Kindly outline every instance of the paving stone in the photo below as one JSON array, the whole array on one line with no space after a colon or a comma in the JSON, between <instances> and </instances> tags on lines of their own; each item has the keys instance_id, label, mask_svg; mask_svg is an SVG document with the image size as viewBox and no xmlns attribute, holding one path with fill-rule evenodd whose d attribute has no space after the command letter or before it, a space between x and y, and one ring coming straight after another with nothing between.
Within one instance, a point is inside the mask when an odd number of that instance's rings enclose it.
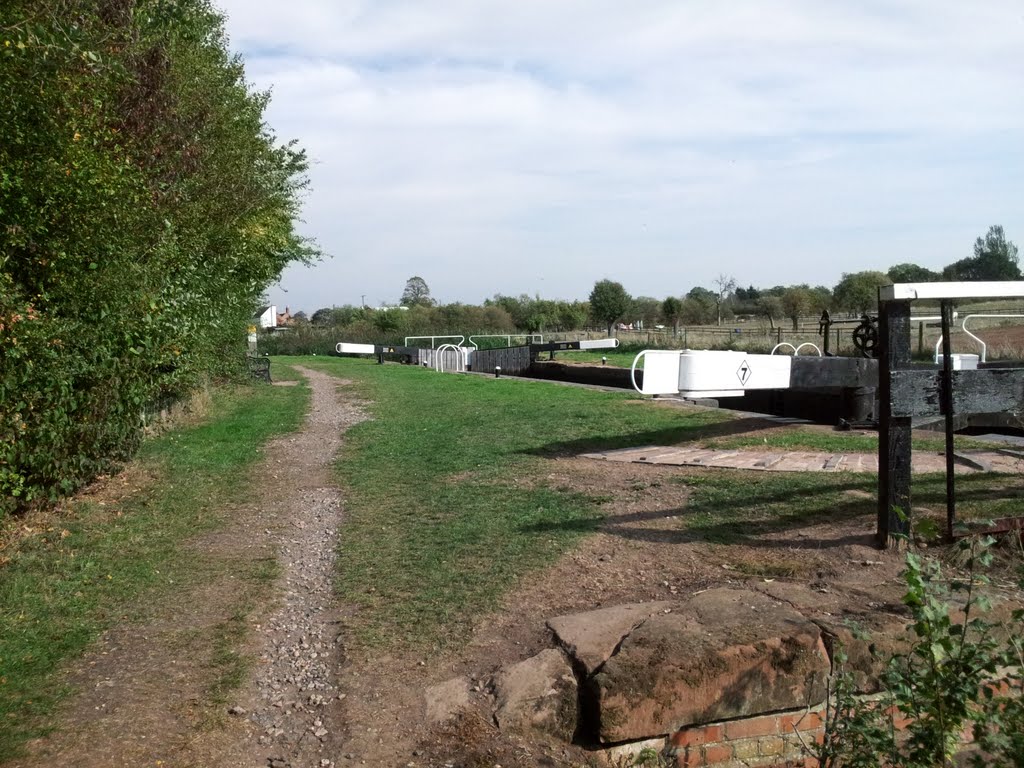
<instances>
[{"instance_id":1,"label":"paving stone","mask_svg":"<svg viewBox=\"0 0 1024 768\"><path fill-rule=\"evenodd\" d=\"M585 458L615 461L680 466L694 466L784 472L853 472L878 473L878 454L858 454L794 451L784 453L761 450L734 450L728 451L660 446L650 446L642 448L621 449L604 452L581 454ZM959 473L974 473L985 467L987 471L1018 472L1024 465L1023 459L990 451L971 452L971 465L958 463L954 469ZM919 473L945 471L944 455L919 451L912 455L912 470Z\"/></svg>"}]
</instances>

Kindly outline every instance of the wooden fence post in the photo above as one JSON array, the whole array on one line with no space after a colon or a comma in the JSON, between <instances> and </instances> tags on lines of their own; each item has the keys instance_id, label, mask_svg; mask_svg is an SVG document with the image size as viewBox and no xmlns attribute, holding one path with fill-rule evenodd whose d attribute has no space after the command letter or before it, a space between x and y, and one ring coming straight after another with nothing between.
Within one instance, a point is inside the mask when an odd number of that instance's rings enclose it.
<instances>
[{"instance_id":1,"label":"wooden fence post","mask_svg":"<svg viewBox=\"0 0 1024 768\"><path fill-rule=\"evenodd\" d=\"M909 368L911 362L910 343L910 302L905 300L880 301L879 328L880 355L879 380L880 405L878 522L877 539L880 547L904 547L910 532L911 499L910 495L911 473L911 416L893 416L892 384L894 371Z\"/></svg>"}]
</instances>

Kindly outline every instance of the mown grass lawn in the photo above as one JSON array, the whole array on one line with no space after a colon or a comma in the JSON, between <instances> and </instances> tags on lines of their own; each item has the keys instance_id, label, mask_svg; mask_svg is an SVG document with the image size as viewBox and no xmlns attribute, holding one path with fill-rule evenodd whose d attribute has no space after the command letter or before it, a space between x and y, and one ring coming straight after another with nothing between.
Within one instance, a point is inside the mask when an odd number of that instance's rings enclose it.
<instances>
[{"instance_id":1,"label":"mown grass lawn","mask_svg":"<svg viewBox=\"0 0 1024 768\"><path fill-rule=\"evenodd\" d=\"M548 564L601 522L600 498L549 482L544 470L544 458L587 450L679 441L725 417L716 411L659 408L640 403L634 394L599 392L530 381L441 374L419 368L393 365L379 366L367 360L302 358L303 363L354 381L359 395L367 400L374 418L349 430L337 473L346 491L346 525L339 545L338 586L342 598L361 607L359 630L366 645L439 646L463 636L474 618L494 607L522 575Z\"/></svg>"},{"instance_id":2,"label":"mown grass lawn","mask_svg":"<svg viewBox=\"0 0 1024 768\"><path fill-rule=\"evenodd\" d=\"M366 359L302 358L303 363L352 381L374 418L349 430L337 474L346 491L346 521L339 545L338 588L341 598L360 607L354 628L365 647L430 649L464 637L475 619L495 607L520 579L548 564L601 524L603 499L548 480L544 458L606 448L705 441L731 418L723 411L663 407L639 402L635 394L597 391L530 381L444 374L413 367L377 364ZM791 526L843 514L870 514L877 481L875 475L834 474L730 473L699 478L681 469L680 481L693 485L694 492L680 524L704 540L728 543L777 526ZM785 433L780 449L875 450L877 437L808 431ZM1013 506L1002 489L1009 478L963 479L963 514L988 513ZM942 505L942 476L915 478L915 503ZM764 448L763 438L755 434L748 440ZM733 436L738 445L748 438Z\"/></svg>"},{"instance_id":3,"label":"mown grass lawn","mask_svg":"<svg viewBox=\"0 0 1024 768\"><path fill-rule=\"evenodd\" d=\"M243 494L261 446L272 436L298 428L308 403L308 388L255 385L215 390L209 415L197 425L172 431L144 442L136 466L139 485L119 499L71 501L59 513L31 518L36 529L26 535L13 535L26 521L7 521L0 567L0 747L0 761L17 754L23 741L44 732L55 705L64 693L58 673L64 663L79 654L113 623L137 618L143 611L211 574L210 569L218 566L181 554L189 538L226 524L225 510ZM268 579L267 562L231 563L243 584L249 577L259 583ZM222 670L226 686L238 675L234 661Z\"/></svg>"},{"instance_id":4,"label":"mown grass lawn","mask_svg":"<svg viewBox=\"0 0 1024 768\"><path fill-rule=\"evenodd\" d=\"M283 365L304 364L350 380L374 418L348 431L336 474L346 491L345 522L339 534L338 590L342 599L361 608L352 627L369 651L432 649L465 637L473 622L530 575L549 564L601 524L603 498L548 478L546 459L590 450L699 441L728 432L728 412L656 406L629 392L605 392L523 380L460 376L363 360L312 357L275 360L274 379L298 378ZM182 557L184 541L225 524L230 503L243 494L263 442L298 426L308 402L308 390L301 386L284 388L260 386L216 392L210 416L200 424L147 441L140 457L140 488L110 503L76 502L26 537L8 537L0 559L0 761L15 754L23 740L42 733L60 695L58 670L115 622L133 620L164 599L172 599L222 565ZM679 518L686 539L728 545L782 527L839 516L870 514L876 477L850 474L692 473L682 470L679 479L693 489L685 514ZM1024 488L1020 476L974 476L958 478L960 512L966 517L997 517L1016 513ZM876 446L872 437L806 431L777 438L781 447ZM914 478L914 503L942 511L944 487L941 475ZM224 627L223 687L230 689L244 674L228 652L245 628L233 619ZM267 562L256 562L240 576L259 582L271 578ZM755 434L719 437L723 440L764 440Z\"/></svg>"},{"instance_id":5,"label":"mown grass lawn","mask_svg":"<svg viewBox=\"0 0 1024 768\"><path fill-rule=\"evenodd\" d=\"M637 351L618 351L614 349L609 350L587 351L564 351L555 353L555 361L581 363L596 365L607 365L627 368L631 367L637 355ZM543 353L539 359L546 360L549 356ZM603 357L605 361L601 362Z\"/></svg>"}]
</instances>

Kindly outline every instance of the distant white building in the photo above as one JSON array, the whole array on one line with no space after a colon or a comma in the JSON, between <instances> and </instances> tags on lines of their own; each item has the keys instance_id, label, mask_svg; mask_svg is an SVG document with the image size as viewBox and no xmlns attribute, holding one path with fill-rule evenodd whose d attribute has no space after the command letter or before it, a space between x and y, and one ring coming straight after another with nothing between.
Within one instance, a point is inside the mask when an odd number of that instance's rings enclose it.
<instances>
[{"instance_id":1,"label":"distant white building","mask_svg":"<svg viewBox=\"0 0 1024 768\"><path fill-rule=\"evenodd\" d=\"M260 329L273 328L277 327L278 314L275 305L261 306L254 315L254 319Z\"/></svg>"}]
</instances>

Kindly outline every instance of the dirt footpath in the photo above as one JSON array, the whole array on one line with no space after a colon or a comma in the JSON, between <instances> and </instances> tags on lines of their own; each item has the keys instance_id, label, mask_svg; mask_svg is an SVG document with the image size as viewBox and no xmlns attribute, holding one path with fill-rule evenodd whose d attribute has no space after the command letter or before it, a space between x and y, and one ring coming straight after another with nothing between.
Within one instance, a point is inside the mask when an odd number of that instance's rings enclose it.
<instances>
[{"instance_id":1,"label":"dirt footpath","mask_svg":"<svg viewBox=\"0 0 1024 768\"><path fill-rule=\"evenodd\" d=\"M17 766L266 766L333 766L345 737L343 697L336 682L344 645L332 589L335 550L343 500L332 479L332 466L346 428L366 418L358 402L344 394L346 382L317 372L301 369L312 389L312 408L301 430L268 443L245 503L230 514L234 523L189 545L197 563L214 562L229 566L211 569L216 575L155 609L153 618L141 626L118 626L111 630L75 665L68 682L76 692L67 702L54 734L29 745L30 757ZM232 571L261 561L271 564L277 561L272 600L247 602L248 585ZM236 653L239 639L250 662L248 680L239 688L229 688L225 700L215 695L225 666L223 655ZM224 645L236 624L236 642Z\"/></svg>"}]
</instances>

